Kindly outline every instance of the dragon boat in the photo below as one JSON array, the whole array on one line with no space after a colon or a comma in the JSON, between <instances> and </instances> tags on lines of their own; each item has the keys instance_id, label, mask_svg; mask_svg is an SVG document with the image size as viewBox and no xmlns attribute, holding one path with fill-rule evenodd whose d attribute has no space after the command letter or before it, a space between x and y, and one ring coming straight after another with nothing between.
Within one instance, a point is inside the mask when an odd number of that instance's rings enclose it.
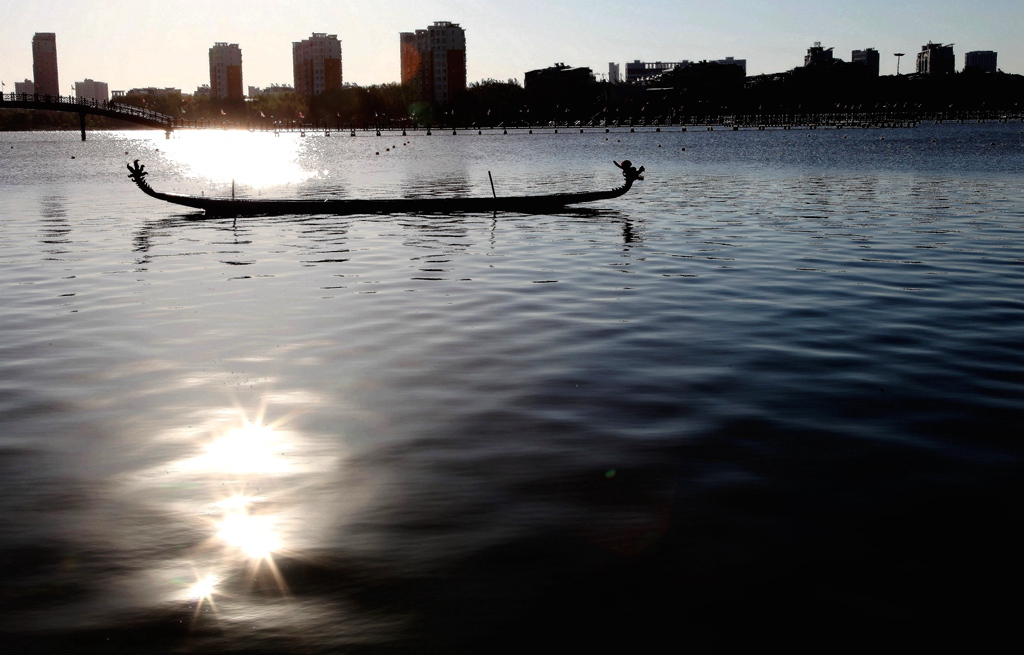
<instances>
[{"instance_id":1,"label":"dragon boat","mask_svg":"<svg viewBox=\"0 0 1024 655\"><path fill-rule=\"evenodd\" d=\"M149 185L144 165L135 160L133 164L127 164L130 179L145 193L154 198L175 204L205 211L206 215L224 217L305 214L332 214L337 215L411 213L489 213L493 212L542 213L561 210L571 205L615 198L623 195L629 191L634 181L643 179L644 166L636 169L629 160L614 163L623 171L624 185L610 190L528 196L494 197L430 197L383 199L349 199L335 198L313 199L271 199L208 197L158 192Z\"/></svg>"}]
</instances>

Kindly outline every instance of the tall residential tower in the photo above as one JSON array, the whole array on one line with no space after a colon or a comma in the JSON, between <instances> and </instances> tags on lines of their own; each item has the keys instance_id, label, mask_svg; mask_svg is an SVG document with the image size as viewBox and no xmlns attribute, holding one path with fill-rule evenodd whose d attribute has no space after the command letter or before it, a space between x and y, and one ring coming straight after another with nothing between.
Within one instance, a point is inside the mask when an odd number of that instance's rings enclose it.
<instances>
[{"instance_id":1,"label":"tall residential tower","mask_svg":"<svg viewBox=\"0 0 1024 655\"><path fill-rule=\"evenodd\" d=\"M401 82L412 87L417 99L445 106L467 87L465 32L458 24L440 20L425 29L400 33L401 63Z\"/></svg>"},{"instance_id":2,"label":"tall residential tower","mask_svg":"<svg viewBox=\"0 0 1024 655\"><path fill-rule=\"evenodd\" d=\"M300 42L293 42L293 58L294 88L296 93L306 96L316 96L327 92L341 89L343 80L341 43L335 34L313 33L311 37Z\"/></svg>"},{"instance_id":3,"label":"tall residential tower","mask_svg":"<svg viewBox=\"0 0 1024 655\"><path fill-rule=\"evenodd\" d=\"M39 94L59 95L58 71L55 33L36 33L33 38L32 46L33 52L33 69L35 92Z\"/></svg>"},{"instance_id":4,"label":"tall residential tower","mask_svg":"<svg viewBox=\"0 0 1024 655\"><path fill-rule=\"evenodd\" d=\"M243 98L242 73L242 55L239 45L217 42L209 51L210 75L210 87L212 97L222 99L239 99Z\"/></svg>"}]
</instances>

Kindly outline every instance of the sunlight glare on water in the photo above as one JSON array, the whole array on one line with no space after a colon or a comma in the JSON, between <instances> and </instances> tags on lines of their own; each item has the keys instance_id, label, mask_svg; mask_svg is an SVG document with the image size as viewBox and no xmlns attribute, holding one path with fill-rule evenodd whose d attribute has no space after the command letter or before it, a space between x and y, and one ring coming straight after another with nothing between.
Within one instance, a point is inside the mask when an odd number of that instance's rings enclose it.
<instances>
[{"instance_id":1,"label":"sunlight glare on water","mask_svg":"<svg viewBox=\"0 0 1024 655\"><path fill-rule=\"evenodd\" d=\"M298 161L299 141L296 134L282 134L279 138L267 133L251 134L247 132L221 130L191 132L185 131L164 143L161 148L169 158L180 164L183 174L204 178L216 183L235 183L241 186L258 189L303 182L312 176L313 172L304 170Z\"/></svg>"},{"instance_id":2,"label":"sunlight glare on water","mask_svg":"<svg viewBox=\"0 0 1024 655\"><path fill-rule=\"evenodd\" d=\"M274 552L280 548L280 541L277 535L272 517L266 516L253 515L244 510L235 510L228 513L219 526L218 536L227 543L242 550L246 555L255 560L261 560L270 558Z\"/></svg>"},{"instance_id":3,"label":"sunlight glare on water","mask_svg":"<svg viewBox=\"0 0 1024 655\"><path fill-rule=\"evenodd\" d=\"M247 421L242 427L233 429L206 445L206 454L199 458L201 463L216 471L239 474L254 473L281 473L287 471L288 465L282 450L288 446L281 441L278 434L271 427Z\"/></svg>"}]
</instances>

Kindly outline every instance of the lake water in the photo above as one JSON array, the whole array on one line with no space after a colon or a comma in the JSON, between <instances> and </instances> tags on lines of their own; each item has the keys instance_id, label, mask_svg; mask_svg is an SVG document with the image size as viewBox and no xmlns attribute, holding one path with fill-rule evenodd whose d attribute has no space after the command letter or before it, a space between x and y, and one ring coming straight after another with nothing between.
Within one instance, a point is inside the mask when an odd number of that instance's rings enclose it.
<instances>
[{"instance_id":1,"label":"lake water","mask_svg":"<svg viewBox=\"0 0 1024 655\"><path fill-rule=\"evenodd\" d=\"M1007 633L1019 618L1024 400L1024 139L1019 122L888 130L654 131L370 136L182 132L171 139L148 133L0 133L0 635L19 652L533 652L543 647L646 653L665 646L698 652L775 644L829 650L848 645L981 643ZM612 187L622 180L612 161L627 158L647 168L647 177L623 197L559 215L312 216L212 219L148 198L126 179L125 162L140 159L161 191L264 197L490 195L489 170L498 195Z\"/></svg>"}]
</instances>

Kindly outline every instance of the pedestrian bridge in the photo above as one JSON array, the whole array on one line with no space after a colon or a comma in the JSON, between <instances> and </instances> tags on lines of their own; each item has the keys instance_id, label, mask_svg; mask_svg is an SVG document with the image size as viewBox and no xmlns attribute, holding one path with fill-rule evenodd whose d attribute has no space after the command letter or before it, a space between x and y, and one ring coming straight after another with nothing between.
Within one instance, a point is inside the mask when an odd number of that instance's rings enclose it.
<instances>
[{"instance_id":1,"label":"pedestrian bridge","mask_svg":"<svg viewBox=\"0 0 1024 655\"><path fill-rule=\"evenodd\" d=\"M86 141L85 115L104 116L163 130L169 136L174 129L184 126L184 121L153 111L129 105L70 96L56 96L40 94L25 94L8 93L0 95L0 109L31 109L70 112L80 114L81 140Z\"/></svg>"}]
</instances>

